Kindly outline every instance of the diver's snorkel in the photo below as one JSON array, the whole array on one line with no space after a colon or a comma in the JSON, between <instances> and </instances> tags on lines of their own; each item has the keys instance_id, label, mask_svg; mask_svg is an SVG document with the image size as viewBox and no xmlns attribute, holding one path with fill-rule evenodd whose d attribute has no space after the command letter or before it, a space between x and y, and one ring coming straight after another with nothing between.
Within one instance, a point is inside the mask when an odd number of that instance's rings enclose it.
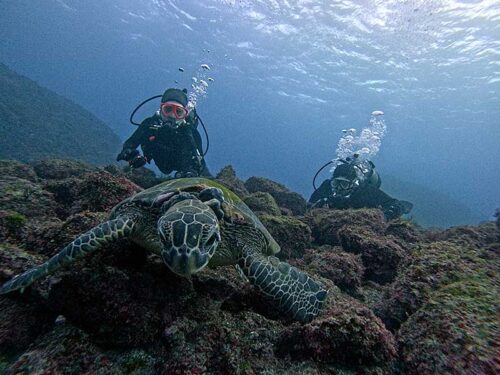
<instances>
[{"instance_id":1,"label":"diver's snorkel","mask_svg":"<svg viewBox=\"0 0 500 375\"><path fill-rule=\"evenodd\" d=\"M139 123L134 122L133 118L136 112L145 104L152 100L158 98L160 98L164 95L155 95L145 100L138 105L133 111L130 116L129 120L131 124L138 126L142 125ZM208 153L209 147L209 138L207 130L201 118L197 113L196 110L192 109L194 110L195 118L197 118L200 122L204 130L205 135L206 139L206 146L205 150L202 155L202 157L206 157L204 156Z\"/></svg>"}]
</instances>

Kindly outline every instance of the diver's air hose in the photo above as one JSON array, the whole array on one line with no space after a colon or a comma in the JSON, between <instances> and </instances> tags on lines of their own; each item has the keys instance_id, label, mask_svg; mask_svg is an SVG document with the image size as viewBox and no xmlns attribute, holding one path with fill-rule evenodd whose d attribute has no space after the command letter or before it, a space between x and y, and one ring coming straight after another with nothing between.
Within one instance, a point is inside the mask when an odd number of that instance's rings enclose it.
<instances>
[{"instance_id":1,"label":"diver's air hose","mask_svg":"<svg viewBox=\"0 0 500 375\"><path fill-rule=\"evenodd\" d=\"M140 103L134 110L131 114L129 120L131 124L138 126L142 125L133 121L133 118L135 114L143 105L152 100L158 98L162 97L163 95L159 94L161 95L156 95L149 98ZM200 116L196 113L196 116L199 120L203 127L206 139L206 148L201 157L205 157L208 152L209 148L209 138L207 130Z\"/></svg>"},{"instance_id":2,"label":"diver's air hose","mask_svg":"<svg viewBox=\"0 0 500 375\"><path fill-rule=\"evenodd\" d=\"M316 173L313 179L313 186L316 191L317 188L315 184L316 179L318 175L324 168L330 164L335 163L333 162L337 161L341 162L345 164L348 163L346 160L342 159L334 159L336 160L332 160L324 164ZM349 159L348 157L347 159Z\"/></svg>"},{"instance_id":3,"label":"diver's air hose","mask_svg":"<svg viewBox=\"0 0 500 375\"><path fill-rule=\"evenodd\" d=\"M202 155L202 157L205 157L209 149L209 138L208 133L202 119L201 118L197 113L196 116L199 120L204 130L204 131L206 138L206 146L205 150Z\"/></svg>"},{"instance_id":4,"label":"diver's air hose","mask_svg":"<svg viewBox=\"0 0 500 375\"><path fill-rule=\"evenodd\" d=\"M138 105L131 114L129 120L133 125L140 126L141 124L133 121L133 117L138 110L146 103L154 99L162 97L162 95L155 95L145 100Z\"/></svg>"},{"instance_id":5,"label":"diver's air hose","mask_svg":"<svg viewBox=\"0 0 500 375\"><path fill-rule=\"evenodd\" d=\"M314 190L318 190L317 189L315 182L318 175L325 167L333 163L333 161L328 161L330 162L325 163L316 173L313 179L313 186Z\"/></svg>"}]
</instances>

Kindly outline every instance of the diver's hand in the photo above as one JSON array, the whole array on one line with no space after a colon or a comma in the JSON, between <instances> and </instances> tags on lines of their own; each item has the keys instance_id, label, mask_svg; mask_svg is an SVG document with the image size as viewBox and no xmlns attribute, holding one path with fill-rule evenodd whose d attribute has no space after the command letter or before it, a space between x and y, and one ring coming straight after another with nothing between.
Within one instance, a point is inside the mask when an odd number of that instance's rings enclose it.
<instances>
[{"instance_id":1,"label":"diver's hand","mask_svg":"<svg viewBox=\"0 0 500 375\"><path fill-rule=\"evenodd\" d=\"M147 163L147 159L143 156L142 155L138 155L133 159L129 161L129 165L133 168L139 168L143 166Z\"/></svg>"},{"instance_id":2,"label":"diver's hand","mask_svg":"<svg viewBox=\"0 0 500 375\"><path fill-rule=\"evenodd\" d=\"M179 171L175 173L174 177L177 178L181 178L198 177L199 175L200 174L196 171L191 169L192 170L183 171Z\"/></svg>"},{"instance_id":3,"label":"diver's hand","mask_svg":"<svg viewBox=\"0 0 500 375\"><path fill-rule=\"evenodd\" d=\"M396 219L402 215L402 211L400 206L396 203L394 203L389 206L384 208L383 211L386 220L388 221Z\"/></svg>"},{"instance_id":4,"label":"diver's hand","mask_svg":"<svg viewBox=\"0 0 500 375\"><path fill-rule=\"evenodd\" d=\"M123 149L118 155L116 159L116 161L125 160L125 161L129 161L135 157L139 155L139 151L135 150L137 149L126 148L128 149Z\"/></svg>"}]
</instances>

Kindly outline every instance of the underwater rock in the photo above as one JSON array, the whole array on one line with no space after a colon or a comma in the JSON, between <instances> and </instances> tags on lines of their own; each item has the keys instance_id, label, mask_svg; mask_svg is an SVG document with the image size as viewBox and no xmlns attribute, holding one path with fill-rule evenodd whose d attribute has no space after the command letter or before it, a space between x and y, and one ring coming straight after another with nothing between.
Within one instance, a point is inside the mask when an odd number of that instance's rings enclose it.
<instances>
[{"instance_id":1,"label":"underwater rock","mask_svg":"<svg viewBox=\"0 0 500 375\"><path fill-rule=\"evenodd\" d=\"M125 176L127 178L142 188L146 189L162 182L164 180L157 177L153 171L149 169L144 167L135 168L128 172Z\"/></svg>"},{"instance_id":2,"label":"underwater rock","mask_svg":"<svg viewBox=\"0 0 500 375\"><path fill-rule=\"evenodd\" d=\"M410 221L402 219L397 219L389 222L386 230L385 234L394 236L408 243L413 244L423 240L424 236L421 229L418 228L415 224Z\"/></svg>"},{"instance_id":3,"label":"underwater rock","mask_svg":"<svg viewBox=\"0 0 500 375\"><path fill-rule=\"evenodd\" d=\"M294 215L301 215L305 213L307 204L304 198L299 194L291 191L283 185L263 177L250 177L245 183L245 187L250 193L261 192L266 192L272 195L276 202L280 207L284 207L290 209Z\"/></svg>"},{"instance_id":4,"label":"underwater rock","mask_svg":"<svg viewBox=\"0 0 500 375\"><path fill-rule=\"evenodd\" d=\"M291 194L284 186L266 179L254 178L247 181L249 187L263 189L250 193L231 167L225 167L217 177L238 193L260 217L282 248L281 257L290 258L290 263L321 279L329 290L328 301L322 315L308 324L292 322L239 274L234 267L208 268L188 279L174 275L157 255L148 253L127 240L121 240L56 272L53 276L38 281L23 292L0 296L0 373L195 374L386 374L494 373L495 317L499 245L496 223L457 227L442 231L424 231L411 222L400 220L387 223L378 209L341 210L313 209L303 217L293 216L302 210L285 200L278 201L277 196ZM7 171L0 178L0 283L41 263L78 235L102 221L116 203L141 189L130 180L131 175L110 166L105 170L65 161L47 161L38 163L38 176L29 173L31 166L0 161L0 170ZM66 321L54 324L58 315L63 315ZM19 177L25 169L30 181Z\"/></svg>"},{"instance_id":5,"label":"underwater rock","mask_svg":"<svg viewBox=\"0 0 500 375\"><path fill-rule=\"evenodd\" d=\"M374 310L390 329L395 330L428 301L433 292L451 283L472 277L477 277L478 273L490 275L496 275L498 264L498 256L493 253L494 250L484 249L476 249L470 246L463 247L448 241L442 241L428 244L422 244L413 250L408 265L405 265L394 281L387 289L382 300L376 305Z\"/></svg>"},{"instance_id":6,"label":"underwater rock","mask_svg":"<svg viewBox=\"0 0 500 375\"><path fill-rule=\"evenodd\" d=\"M497 209L495 213L496 221L497 235L497 239L499 243L500 241L500 209Z\"/></svg>"},{"instance_id":7,"label":"underwater rock","mask_svg":"<svg viewBox=\"0 0 500 375\"><path fill-rule=\"evenodd\" d=\"M430 231L426 232L427 236L427 239L434 241L449 241L462 246L473 246L477 248L481 248L498 241L498 230L496 224L493 222L486 222L476 226L467 225L452 227L443 231Z\"/></svg>"},{"instance_id":8,"label":"underwater rock","mask_svg":"<svg viewBox=\"0 0 500 375\"><path fill-rule=\"evenodd\" d=\"M342 248L346 251L361 255L362 262L366 269L365 274L366 279L382 284L387 283L392 281L396 275L399 264L406 254L405 250L398 244L394 241L394 237L390 236L379 237L370 229L359 227L344 226L338 231L338 235Z\"/></svg>"},{"instance_id":9,"label":"underwater rock","mask_svg":"<svg viewBox=\"0 0 500 375\"><path fill-rule=\"evenodd\" d=\"M86 173L98 170L97 168L89 164L75 160L65 159L48 159L34 162L33 161L32 165L38 177L44 179L53 179L58 180L73 177L82 177Z\"/></svg>"},{"instance_id":10,"label":"underwater rock","mask_svg":"<svg viewBox=\"0 0 500 375\"><path fill-rule=\"evenodd\" d=\"M87 210L96 211L105 211L107 212L124 199L137 193L143 189L123 177L115 177L108 173L101 171L87 174L79 187L80 192L77 206L79 211Z\"/></svg>"},{"instance_id":11,"label":"underwater rock","mask_svg":"<svg viewBox=\"0 0 500 375\"><path fill-rule=\"evenodd\" d=\"M104 123L91 113L75 103L25 77L18 74L0 62L0 95L2 107L0 114L0 158L11 158L25 162L30 161L58 157L65 157L88 161L97 164L109 163L114 160L121 147L120 138Z\"/></svg>"},{"instance_id":12,"label":"underwater rock","mask_svg":"<svg viewBox=\"0 0 500 375\"><path fill-rule=\"evenodd\" d=\"M0 282L2 283L16 275L36 266L46 260L45 257L35 254L26 251L14 244L6 243L2 243L0 246Z\"/></svg>"},{"instance_id":13,"label":"underwater rock","mask_svg":"<svg viewBox=\"0 0 500 375\"><path fill-rule=\"evenodd\" d=\"M282 260L286 260L290 258L302 258L305 250L309 246L311 239L311 230L306 224L296 218L287 216L282 216L260 215L259 218L267 229L276 240L281 247L281 251L276 256Z\"/></svg>"},{"instance_id":14,"label":"underwater rock","mask_svg":"<svg viewBox=\"0 0 500 375\"><path fill-rule=\"evenodd\" d=\"M79 264L73 264L72 268L58 274L60 280L52 285L49 296L49 304L54 311L65 316L69 322L79 327L92 335L96 341L102 345L124 347L132 347L150 343L159 338L162 326L161 307L166 302L171 302L175 295L175 286L182 288L175 280L165 278L162 280L149 273L144 273L132 270L123 270L116 267L103 265L104 262L93 259L90 265L85 265L86 260L80 261L84 266L76 273L75 268ZM168 274L168 270L162 265L164 273Z\"/></svg>"},{"instance_id":15,"label":"underwater rock","mask_svg":"<svg viewBox=\"0 0 500 375\"><path fill-rule=\"evenodd\" d=\"M339 238L338 231L345 226L352 228L367 228L377 235L382 235L388 226L384 219L382 211L375 209L353 209L339 210L323 208L308 211L303 220L308 224L312 231L312 235L316 244L320 245L327 244L333 246L337 246L341 243Z\"/></svg>"},{"instance_id":16,"label":"underwater rock","mask_svg":"<svg viewBox=\"0 0 500 375\"><path fill-rule=\"evenodd\" d=\"M28 165L16 160L0 159L0 176L7 176L16 177L27 180L33 182L37 182L37 176L32 166Z\"/></svg>"},{"instance_id":17,"label":"underwater rock","mask_svg":"<svg viewBox=\"0 0 500 375\"><path fill-rule=\"evenodd\" d=\"M221 169L221 171L217 174L216 179L221 183L226 186L233 191L236 195L242 199L248 195L249 193L244 184L236 175L234 168L230 164Z\"/></svg>"},{"instance_id":18,"label":"underwater rock","mask_svg":"<svg viewBox=\"0 0 500 375\"><path fill-rule=\"evenodd\" d=\"M257 215L261 214L265 214L277 216L281 215L281 211L273 197L269 193L263 192L257 192L251 194L243 199L244 203Z\"/></svg>"},{"instance_id":19,"label":"underwater rock","mask_svg":"<svg viewBox=\"0 0 500 375\"><path fill-rule=\"evenodd\" d=\"M10 176L0 176L0 210L11 211L16 212L28 218L37 218L49 216L55 216L55 209L56 203L53 198L52 194L42 189L40 185L24 179Z\"/></svg>"},{"instance_id":20,"label":"underwater rock","mask_svg":"<svg viewBox=\"0 0 500 375\"><path fill-rule=\"evenodd\" d=\"M15 242L21 240L25 231L25 227L28 220L26 216L14 211L10 211L0 210L0 241L4 242L5 241Z\"/></svg>"},{"instance_id":21,"label":"underwater rock","mask_svg":"<svg viewBox=\"0 0 500 375\"><path fill-rule=\"evenodd\" d=\"M71 177L58 180L48 180L44 181L44 186L45 190L51 193L54 199L58 203L54 205L58 218L63 218L67 217L77 210L73 210L73 206L79 197L79 185L82 179Z\"/></svg>"},{"instance_id":22,"label":"underwater rock","mask_svg":"<svg viewBox=\"0 0 500 375\"><path fill-rule=\"evenodd\" d=\"M116 165L106 165L103 169L108 172L115 176L124 177L131 181L137 185L145 189L156 185L166 180L164 178L160 178L156 176L155 172L145 167L131 168L128 166L119 169Z\"/></svg>"},{"instance_id":23,"label":"underwater rock","mask_svg":"<svg viewBox=\"0 0 500 375\"><path fill-rule=\"evenodd\" d=\"M249 374L280 373L299 374L291 364L279 361L274 356L273 347L280 324L266 319L259 315L252 312L244 312L234 316L222 311L217 319L203 320L198 320L188 317L180 317L170 326L165 331L164 337L168 350L164 357L161 374Z\"/></svg>"},{"instance_id":24,"label":"underwater rock","mask_svg":"<svg viewBox=\"0 0 500 375\"><path fill-rule=\"evenodd\" d=\"M86 333L68 324L54 326L53 330L46 334L39 337L24 354L21 355L8 369L8 374L111 374L117 372L111 372L112 365L105 355L101 354L91 341Z\"/></svg>"},{"instance_id":25,"label":"underwater rock","mask_svg":"<svg viewBox=\"0 0 500 375\"><path fill-rule=\"evenodd\" d=\"M46 189L54 194L54 198L60 205L60 215L67 216L79 212L87 210L94 211L104 211L109 212L113 207L124 199L138 192L142 189L124 177L117 177L105 171L92 172L87 173L81 178L74 177L50 181L46 183Z\"/></svg>"},{"instance_id":26,"label":"underwater rock","mask_svg":"<svg viewBox=\"0 0 500 375\"><path fill-rule=\"evenodd\" d=\"M0 296L0 353L12 354L26 349L38 335L50 329L55 316L44 307L43 300L33 293L29 293L30 297L22 296L10 297Z\"/></svg>"},{"instance_id":27,"label":"underwater rock","mask_svg":"<svg viewBox=\"0 0 500 375\"><path fill-rule=\"evenodd\" d=\"M308 270L330 280L343 291L354 293L361 285L365 269L362 262L360 255L345 252L339 247L333 247L325 245L317 249L310 249L306 251L304 258L304 263L308 265Z\"/></svg>"},{"instance_id":28,"label":"underwater rock","mask_svg":"<svg viewBox=\"0 0 500 375\"><path fill-rule=\"evenodd\" d=\"M89 230L107 219L107 214L85 211L68 217L65 221L55 220L40 222L29 225L29 229L24 232L23 244L29 249L38 253L51 256L54 255L83 232Z\"/></svg>"},{"instance_id":29,"label":"underwater rock","mask_svg":"<svg viewBox=\"0 0 500 375\"><path fill-rule=\"evenodd\" d=\"M395 359L396 355L395 341L393 335L385 328L383 324L373 313L370 309L350 297L336 294L334 300L322 315L310 323L306 324L293 324L282 331L277 346L277 354L281 356L288 355L294 360L312 359L319 362L339 364L351 367L371 366L384 364Z\"/></svg>"},{"instance_id":30,"label":"underwater rock","mask_svg":"<svg viewBox=\"0 0 500 375\"><path fill-rule=\"evenodd\" d=\"M400 347L404 373L409 375L426 374L493 374L498 373L498 281L484 275L477 276L447 285L432 295L427 303L411 316L401 327L398 333L398 342Z\"/></svg>"}]
</instances>

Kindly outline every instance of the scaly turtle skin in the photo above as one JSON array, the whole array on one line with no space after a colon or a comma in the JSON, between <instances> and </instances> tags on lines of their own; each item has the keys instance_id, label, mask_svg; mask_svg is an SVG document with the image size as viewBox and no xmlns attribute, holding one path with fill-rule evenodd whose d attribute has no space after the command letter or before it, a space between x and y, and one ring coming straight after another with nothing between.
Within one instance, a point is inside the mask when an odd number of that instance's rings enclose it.
<instances>
[{"instance_id":1,"label":"scaly turtle skin","mask_svg":"<svg viewBox=\"0 0 500 375\"><path fill-rule=\"evenodd\" d=\"M1 295L18 289L22 290L38 279L55 271L60 267L121 238L127 238L145 248L160 255L168 267L176 274L187 277L209 266L237 265L252 284L272 299L283 312L300 321L309 321L318 315L326 297L326 290L309 276L286 263L280 261L273 255L280 251L279 246L252 211L231 191L216 181L200 178L187 178L168 181L141 192L119 203L111 212L110 219L78 237L46 262L13 278L0 288Z\"/></svg>"}]
</instances>

